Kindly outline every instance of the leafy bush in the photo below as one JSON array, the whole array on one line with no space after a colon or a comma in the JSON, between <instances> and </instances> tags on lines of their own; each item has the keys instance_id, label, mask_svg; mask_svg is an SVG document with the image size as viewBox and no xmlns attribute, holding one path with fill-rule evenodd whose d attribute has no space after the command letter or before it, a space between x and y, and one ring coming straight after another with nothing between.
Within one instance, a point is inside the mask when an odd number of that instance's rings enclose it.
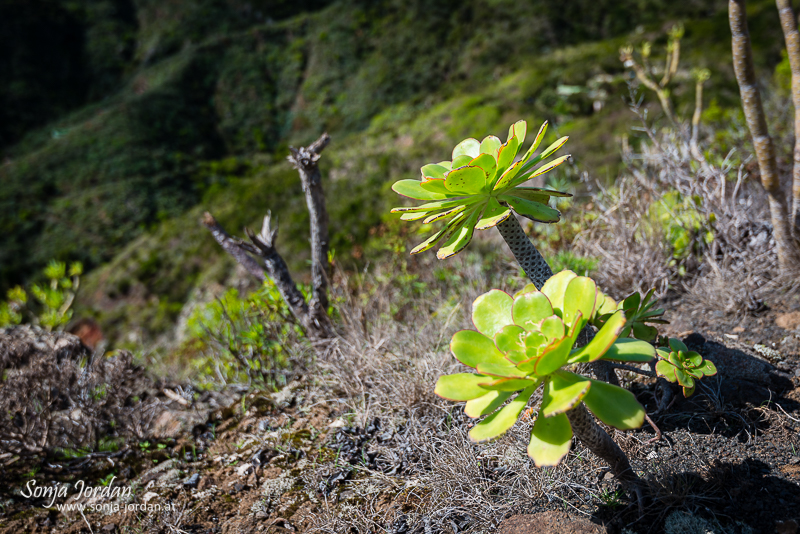
<instances>
[{"instance_id":1,"label":"leafy bush","mask_svg":"<svg viewBox=\"0 0 800 534\"><path fill-rule=\"evenodd\" d=\"M260 289L242 298L235 288L228 289L220 298L193 311L188 320L189 339L184 342L180 352L190 356L193 364L199 372L199 381L208 385L218 381L224 383L246 381L261 387L279 387L285 384L288 377L291 373L292 353L303 333L274 284L268 279Z\"/></svg>"},{"instance_id":2,"label":"leafy bush","mask_svg":"<svg viewBox=\"0 0 800 534\"><path fill-rule=\"evenodd\" d=\"M53 260L48 264L43 273L48 283L44 285L34 284L29 288L36 302L29 302L28 293L20 286L16 286L7 292L7 302L0 302L0 327L20 324L25 321L40 325L47 330L60 330L68 323L72 316L73 312L71 308L80 285L80 277L83 272L82 263L75 262L70 265L68 271L65 263Z\"/></svg>"}]
</instances>

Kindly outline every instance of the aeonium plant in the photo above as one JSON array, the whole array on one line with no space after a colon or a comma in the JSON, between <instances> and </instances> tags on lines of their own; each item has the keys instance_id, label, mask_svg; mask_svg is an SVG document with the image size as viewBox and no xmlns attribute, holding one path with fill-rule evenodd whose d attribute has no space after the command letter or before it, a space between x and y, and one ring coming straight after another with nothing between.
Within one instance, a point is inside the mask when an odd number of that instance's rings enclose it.
<instances>
[{"instance_id":1,"label":"aeonium plant","mask_svg":"<svg viewBox=\"0 0 800 534\"><path fill-rule=\"evenodd\" d=\"M700 380L705 376L712 376L716 374L717 370L713 362L704 359L698 352L691 351L681 340L670 338L668 342L669 346L657 349L657 353L660 358L656 365L656 373L670 382L679 384L683 389L684 398L692 395L696 388L696 380Z\"/></svg>"},{"instance_id":2,"label":"aeonium plant","mask_svg":"<svg viewBox=\"0 0 800 534\"><path fill-rule=\"evenodd\" d=\"M536 390L542 388L541 402L528 447L528 453L538 466L557 465L568 452L574 434L595 452L608 445L592 442L598 439L583 420L573 423L570 412L582 403L599 419L610 426L623 430L637 428L643 424L645 411L632 393L622 388L576 374L573 365L605 359L626 362L649 362L656 353L648 342L618 337L626 323L624 310L615 311L587 345L576 348L575 343L580 331L596 314L602 303L602 295L591 278L578 276L571 271L562 271L549 279L539 291L531 284L513 296L498 290L489 291L474 301L472 316L477 331L465 330L456 333L451 340L451 351L460 362L478 371L439 377L435 391L440 397L455 401L467 401L464 412L472 418L488 416L472 428L469 434L473 441L480 442L500 436L512 427ZM625 455L617 448L616 455ZM624 465L614 460L614 466Z\"/></svg>"},{"instance_id":3,"label":"aeonium plant","mask_svg":"<svg viewBox=\"0 0 800 534\"><path fill-rule=\"evenodd\" d=\"M429 164L421 167L421 180L405 179L395 183L391 188L401 195L426 202L418 206L393 208L392 213L402 213L401 220L422 220L426 224L438 221L445 221L440 229L412 250L412 254L423 252L443 242L436 255L441 260L462 251L471 241L475 229L488 229L510 219L513 211L532 220L547 223L558 222L561 213L548 205L551 196L569 197L568 193L533 187L521 187L524 182L548 172L568 159L569 155L559 157L539 167L534 168L562 147L568 138L562 137L537 156L533 155L545 135L547 123L543 124L530 148L518 159L519 152L525 140L527 129L526 121L518 121L509 128L507 141L503 143L495 136L487 136L481 141L471 138L465 139L453 149L452 160Z\"/></svg>"}]
</instances>

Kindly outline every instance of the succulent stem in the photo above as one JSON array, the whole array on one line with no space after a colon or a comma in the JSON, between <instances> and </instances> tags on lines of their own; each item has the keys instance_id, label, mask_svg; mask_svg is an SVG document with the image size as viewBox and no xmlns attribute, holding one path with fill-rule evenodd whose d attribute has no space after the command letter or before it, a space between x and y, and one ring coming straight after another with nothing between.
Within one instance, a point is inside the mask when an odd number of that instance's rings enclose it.
<instances>
[{"instance_id":1,"label":"succulent stem","mask_svg":"<svg viewBox=\"0 0 800 534\"><path fill-rule=\"evenodd\" d=\"M508 218L497 225L498 230L509 247L517 262L537 289L541 289L544 284L554 274L541 254L533 244L525 233L515 216L511 214Z\"/></svg>"},{"instance_id":2,"label":"succulent stem","mask_svg":"<svg viewBox=\"0 0 800 534\"><path fill-rule=\"evenodd\" d=\"M626 455L606 431L598 425L583 403L566 413L571 425L575 437L594 454L602 459L609 465L614 476L626 487L636 493L640 512L643 516L643 504L642 481L632 468Z\"/></svg>"}]
</instances>

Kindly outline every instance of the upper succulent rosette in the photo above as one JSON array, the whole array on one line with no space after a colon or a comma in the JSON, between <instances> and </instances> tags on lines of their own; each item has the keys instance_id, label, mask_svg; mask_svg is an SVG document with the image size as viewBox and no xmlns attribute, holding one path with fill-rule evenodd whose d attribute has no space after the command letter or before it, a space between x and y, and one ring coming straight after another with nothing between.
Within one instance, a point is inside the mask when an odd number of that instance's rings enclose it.
<instances>
[{"instance_id":1,"label":"upper succulent rosette","mask_svg":"<svg viewBox=\"0 0 800 534\"><path fill-rule=\"evenodd\" d=\"M476 369L477 373L463 373L439 377L435 391L440 397L456 401L467 401L464 413L473 418L489 415L469 432L471 439L479 442L499 436L512 427L534 393L541 386L543 390L538 415L532 431L528 453L538 466L557 464L569 450L573 432L566 413L582 401L600 421L616 428L629 429L641 427L645 411L630 391L574 373L566 368L573 365L602 359L627 362L649 362L655 357L655 347L644 341L618 337L626 325L625 311L619 309L610 315L592 340L584 347L574 348L577 337L587 322L606 311L606 299L590 278L578 276L571 271L562 271L549 279L539 292L531 283L513 297L496 289L478 297L473 305L472 319L477 331L463 330L453 336L450 349L459 362ZM515 398L503 406L518 391Z\"/></svg>"},{"instance_id":2,"label":"upper succulent rosette","mask_svg":"<svg viewBox=\"0 0 800 534\"><path fill-rule=\"evenodd\" d=\"M475 229L487 229L507 219L512 210L535 221L551 223L560 220L560 212L548 205L550 196L569 197L568 193L532 187L520 187L524 182L548 172L568 159L569 155L562 156L537 168L533 168L557 151L569 138L562 137L537 156L532 157L547 130L547 121L542 125L532 145L520 160L516 159L526 137L527 126L525 121L518 121L509 128L508 140L503 144L496 136L488 136L480 142L470 138L459 143L452 152L452 160L426 165L421 168L422 180L404 179L395 183L391 188L400 195L427 202L419 206L394 208L392 212L402 213L401 220L421 220L425 223L449 219L441 229L410 252L414 254L430 249L440 242L444 242L436 254L439 259L447 258L463 250L471 240Z\"/></svg>"}]
</instances>

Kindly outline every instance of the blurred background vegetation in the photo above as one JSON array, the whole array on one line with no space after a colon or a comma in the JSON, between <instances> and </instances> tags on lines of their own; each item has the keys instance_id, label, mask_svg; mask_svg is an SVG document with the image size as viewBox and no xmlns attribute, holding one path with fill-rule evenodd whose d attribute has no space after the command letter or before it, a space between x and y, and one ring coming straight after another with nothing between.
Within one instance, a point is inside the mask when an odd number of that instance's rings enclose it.
<instances>
[{"instance_id":1,"label":"blurred background vegetation","mask_svg":"<svg viewBox=\"0 0 800 534\"><path fill-rule=\"evenodd\" d=\"M734 124L717 133L721 152L745 138L731 58L726 3L713 0L531 0L1 0L0 5L0 294L19 284L33 283L49 261L82 262L86 270L75 315L97 319L113 346L136 345L172 336L175 324L207 287L229 285L235 267L197 222L207 208L231 231L254 225L270 209L282 225L279 247L296 269L307 259L307 216L299 180L285 160L288 147L306 144L327 130L334 140L322 159L336 261L346 269L376 261L401 229L386 210L395 200L388 187L397 179L417 176L419 166L444 155L464 136L502 135L507 125L523 117L534 127L547 118L553 126L549 135L571 135L572 166L553 176L557 188L571 188L584 172L610 184L621 170L621 137L637 142L636 122L627 105L629 77L619 59L619 47L649 40L661 48L673 23L685 23L682 57L688 68L709 68L705 120ZM783 40L773 0L754 0L747 3L758 69L778 88L788 86L788 65L782 57ZM695 86L689 77L671 93L678 113L691 115ZM556 266L593 269L597 261L558 253Z\"/></svg>"}]
</instances>

